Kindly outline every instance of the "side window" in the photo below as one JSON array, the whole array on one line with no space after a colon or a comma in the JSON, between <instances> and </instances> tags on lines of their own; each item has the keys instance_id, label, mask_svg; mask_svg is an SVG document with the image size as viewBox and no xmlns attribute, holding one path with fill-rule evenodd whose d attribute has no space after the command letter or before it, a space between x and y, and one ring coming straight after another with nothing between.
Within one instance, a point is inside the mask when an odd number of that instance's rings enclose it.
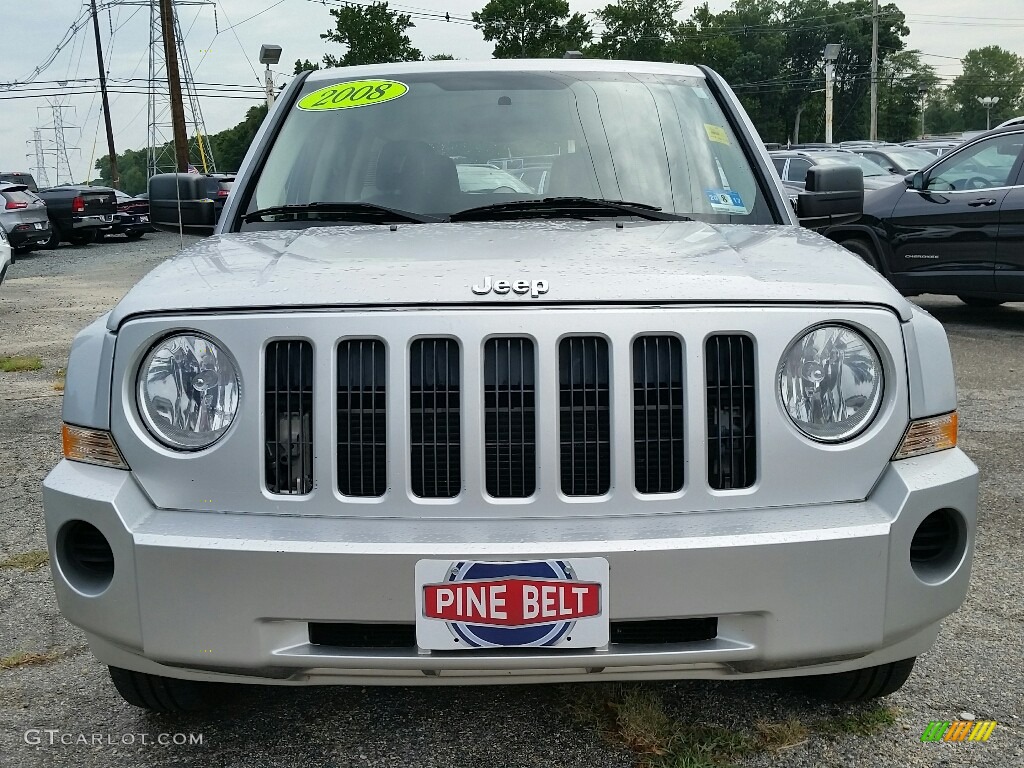
<instances>
[{"instance_id":1,"label":"side window","mask_svg":"<svg viewBox=\"0 0 1024 768\"><path fill-rule=\"evenodd\" d=\"M773 163L778 174L780 178L782 178L785 170L786 160L785 158L773 158Z\"/></svg>"},{"instance_id":2,"label":"side window","mask_svg":"<svg viewBox=\"0 0 1024 768\"><path fill-rule=\"evenodd\" d=\"M929 175L926 189L939 191L976 190L1006 186L1015 180L1009 178L1024 144L1024 134L1017 133L995 136L963 151L938 164Z\"/></svg>"},{"instance_id":3,"label":"side window","mask_svg":"<svg viewBox=\"0 0 1024 768\"><path fill-rule=\"evenodd\" d=\"M861 154L867 159L879 165L889 172L894 172L895 170L893 165L885 156L872 152L866 152Z\"/></svg>"},{"instance_id":4,"label":"side window","mask_svg":"<svg viewBox=\"0 0 1024 768\"><path fill-rule=\"evenodd\" d=\"M805 184L807 171L812 167L812 162L802 158L793 158L790 162L787 174L787 180Z\"/></svg>"}]
</instances>

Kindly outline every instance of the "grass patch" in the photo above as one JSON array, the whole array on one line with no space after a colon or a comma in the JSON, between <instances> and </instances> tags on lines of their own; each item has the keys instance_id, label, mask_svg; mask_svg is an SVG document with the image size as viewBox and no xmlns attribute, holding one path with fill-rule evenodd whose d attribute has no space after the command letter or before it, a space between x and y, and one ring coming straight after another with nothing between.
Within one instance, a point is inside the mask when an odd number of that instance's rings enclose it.
<instances>
[{"instance_id":1,"label":"grass patch","mask_svg":"<svg viewBox=\"0 0 1024 768\"><path fill-rule=\"evenodd\" d=\"M704 724L686 724L678 722L666 711L661 697L648 688L621 685L587 686L584 693L570 703L570 713L578 722L595 727L608 737L623 743L639 756L640 764L648 768L720 768L736 758L757 748L757 743L748 735L722 727Z\"/></svg>"},{"instance_id":2,"label":"grass patch","mask_svg":"<svg viewBox=\"0 0 1024 768\"><path fill-rule=\"evenodd\" d=\"M883 705L878 705L863 711L839 715L820 721L816 726L816 730L826 733L840 734L872 735L892 726L896 723L898 713L895 707Z\"/></svg>"},{"instance_id":3,"label":"grass patch","mask_svg":"<svg viewBox=\"0 0 1024 768\"><path fill-rule=\"evenodd\" d=\"M26 571L34 571L46 565L49 561L48 552L41 550L33 550L27 552L16 554L0 561L0 569L18 569Z\"/></svg>"},{"instance_id":4,"label":"grass patch","mask_svg":"<svg viewBox=\"0 0 1024 768\"><path fill-rule=\"evenodd\" d=\"M790 718L780 722L771 722L760 720L755 723L755 728L758 734L760 744L763 748L773 751L779 751L791 748L807 742L809 738L809 730L798 718Z\"/></svg>"},{"instance_id":5,"label":"grass patch","mask_svg":"<svg viewBox=\"0 0 1024 768\"><path fill-rule=\"evenodd\" d=\"M20 667L46 665L57 661L63 654L57 650L52 650L44 653L24 652L17 652L4 657L0 657L0 670L8 670Z\"/></svg>"},{"instance_id":6,"label":"grass patch","mask_svg":"<svg viewBox=\"0 0 1024 768\"><path fill-rule=\"evenodd\" d=\"M15 355L13 356L0 356L0 371L5 372L10 372L33 371L41 369L43 365L40 357Z\"/></svg>"}]
</instances>

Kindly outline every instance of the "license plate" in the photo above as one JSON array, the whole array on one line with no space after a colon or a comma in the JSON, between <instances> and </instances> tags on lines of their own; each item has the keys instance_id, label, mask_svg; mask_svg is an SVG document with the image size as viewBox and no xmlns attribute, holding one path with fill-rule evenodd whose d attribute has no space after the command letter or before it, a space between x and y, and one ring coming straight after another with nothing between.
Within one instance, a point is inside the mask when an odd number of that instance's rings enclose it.
<instances>
[{"instance_id":1,"label":"license plate","mask_svg":"<svg viewBox=\"0 0 1024 768\"><path fill-rule=\"evenodd\" d=\"M466 650L501 647L594 648L606 645L609 639L608 606L608 562L603 558L575 558L563 560L482 561L419 560L415 569L417 645L425 650Z\"/></svg>"}]
</instances>

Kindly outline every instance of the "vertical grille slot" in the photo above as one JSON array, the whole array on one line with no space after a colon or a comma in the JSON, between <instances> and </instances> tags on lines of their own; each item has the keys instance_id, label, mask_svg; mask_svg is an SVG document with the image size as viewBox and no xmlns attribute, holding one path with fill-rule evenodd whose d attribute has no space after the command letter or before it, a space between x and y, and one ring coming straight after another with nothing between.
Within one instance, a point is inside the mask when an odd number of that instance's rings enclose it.
<instances>
[{"instance_id":1,"label":"vertical grille slot","mask_svg":"<svg viewBox=\"0 0 1024 768\"><path fill-rule=\"evenodd\" d=\"M636 491L644 494L671 493L681 490L683 486L684 433L682 344L678 338L670 336L643 336L634 340L633 348L634 475Z\"/></svg>"},{"instance_id":2,"label":"vertical grille slot","mask_svg":"<svg viewBox=\"0 0 1024 768\"><path fill-rule=\"evenodd\" d=\"M527 338L493 338L485 343L483 368L484 386L485 482L487 494L497 498L524 498L532 495L536 487L536 439L534 343Z\"/></svg>"},{"instance_id":3,"label":"vertical grille slot","mask_svg":"<svg viewBox=\"0 0 1024 768\"><path fill-rule=\"evenodd\" d=\"M264 393L265 401L265 481L270 493L296 495L311 493L313 486L313 352L311 342L298 340L283 340L269 343L266 349Z\"/></svg>"},{"instance_id":4,"label":"vertical grille slot","mask_svg":"<svg viewBox=\"0 0 1024 768\"><path fill-rule=\"evenodd\" d=\"M371 339L353 339L340 342L337 352L337 453L338 489L343 495L358 497L378 497L384 495L387 488L386 451L386 356L384 342Z\"/></svg>"},{"instance_id":5,"label":"vertical grille slot","mask_svg":"<svg viewBox=\"0 0 1024 768\"><path fill-rule=\"evenodd\" d=\"M606 494L610 487L610 413L609 354L607 341L600 337L568 337L561 341L559 347L560 476L562 492L570 496L594 496Z\"/></svg>"},{"instance_id":6,"label":"vertical grille slot","mask_svg":"<svg viewBox=\"0 0 1024 768\"><path fill-rule=\"evenodd\" d=\"M454 339L440 338L436 339L419 339L413 342L410 351L410 421L411 443L411 484L414 495L425 498L453 498L461 491L459 348Z\"/></svg>"},{"instance_id":7,"label":"vertical grille slot","mask_svg":"<svg viewBox=\"0 0 1024 768\"><path fill-rule=\"evenodd\" d=\"M738 335L715 335L706 341L706 392L708 443L708 482L713 489L722 490L748 488L756 481L756 466L755 368L753 342L749 337Z\"/></svg>"}]
</instances>

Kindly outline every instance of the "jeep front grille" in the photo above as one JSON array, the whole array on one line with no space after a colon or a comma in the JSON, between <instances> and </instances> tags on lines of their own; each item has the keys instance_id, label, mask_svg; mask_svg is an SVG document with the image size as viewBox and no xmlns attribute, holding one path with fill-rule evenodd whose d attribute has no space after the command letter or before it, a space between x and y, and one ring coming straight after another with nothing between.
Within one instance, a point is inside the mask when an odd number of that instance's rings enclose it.
<instances>
[{"instance_id":1,"label":"jeep front grille","mask_svg":"<svg viewBox=\"0 0 1024 768\"><path fill-rule=\"evenodd\" d=\"M756 476L755 366L753 340L743 335L716 335L708 338L705 344L708 471L708 481L711 488L718 490L740 489L752 486Z\"/></svg>"},{"instance_id":2,"label":"jeep front grille","mask_svg":"<svg viewBox=\"0 0 1024 768\"><path fill-rule=\"evenodd\" d=\"M567 496L593 496L608 493L611 475L609 356L607 339L595 336L566 337L559 343L559 429L561 490Z\"/></svg>"},{"instance_id":3,"label":"jeep front grille","mask_svg":"<svg viewBox=\"0 0 1024 768\"><path fill-rule=\"evenodd\" d=\"M410 348L410 391L411 485L413 494L422 498L453 498L461 492L460 374L460 352L458 342L449 338L415 339Z\"/></svg>"},{"instance_id":4,"label":"jeep front grille","mask_svg":"<svg viewBox=\"0 0 1024 768\"><path fill-rule=\"evenodd\" d=\"M532 495L536 487L536 418L534 344L532 340L525 338L492 338L485 343L483 361L484 401L484 443L485 485L488 495L497 498L524 498Z\"/></svg>"},{"instance_id":5,"label":"jeep front grille","mask_svg":"<svg viewBox=\"0 0 1024 768\"><path fill-rule=\"evenodd\" d=\"M671 336L641 336L633 342L634 481L636 490L641 493L674 493L683 488L683 448L684 442L682 345L678 338Z\"/></svg>"},{"instance_id":6,"label":"jeep front grille","mask_svg":"<svg viewBox=\"0 0 1024 768\"><path fill-rule=\"evenodd\" d=\"M387 485L386 397L387 393L386 378L385 348L382 341L371 339L357 339L340 342L337 352L337 450L336 455L339 492L346 496L365 497L378 497L384 495Z\"/></svg>"},{"instance_id":7,"label":"jeep front grille","mask_svg":"<svg viewBox=\"0 0 1024 768\"><path fill-rule=\"evenodd\" d=\"M268 491L275 494L309 494L313 488L313 352L311 342L299 340L272 341L266 346L264 395L265 403L265 480Z\"/></svg>"},{"instance_id":8,"label":"jeep front grille","mask_svg":"<svg viewBox=\"0 0 1024 768\"><path fill-rule=\"evenodd\" d=\"M547 489L567 497L600 497L620 488L648 498L679 493L696 478L713 492L749 488L757 481L756 359L753 337L740 334L711 334L700 347L674 334L633 334L620 341L597 335L569 335L539 342L535 335L486 336L474 342L441 336L414 339L348 338L315 352L335 357L317 369L337 373L333 394L314 395L314 346L305 340L283 340L267 343L264 382L265 484L271 494L303 495L314 492L314 462L324 477L336 470L335 491L343 499L380 499L398 490L415 503L453 499L465 493L491 499L528 499ZM335 410L334 424L314 417L314 399ZM320 459L314 450L314 423L325 425L317 442L329 440ZM625 454L613 447L626 443ZM691 465L697 477L685 476Z\"/></svg>"}]
</instances>

